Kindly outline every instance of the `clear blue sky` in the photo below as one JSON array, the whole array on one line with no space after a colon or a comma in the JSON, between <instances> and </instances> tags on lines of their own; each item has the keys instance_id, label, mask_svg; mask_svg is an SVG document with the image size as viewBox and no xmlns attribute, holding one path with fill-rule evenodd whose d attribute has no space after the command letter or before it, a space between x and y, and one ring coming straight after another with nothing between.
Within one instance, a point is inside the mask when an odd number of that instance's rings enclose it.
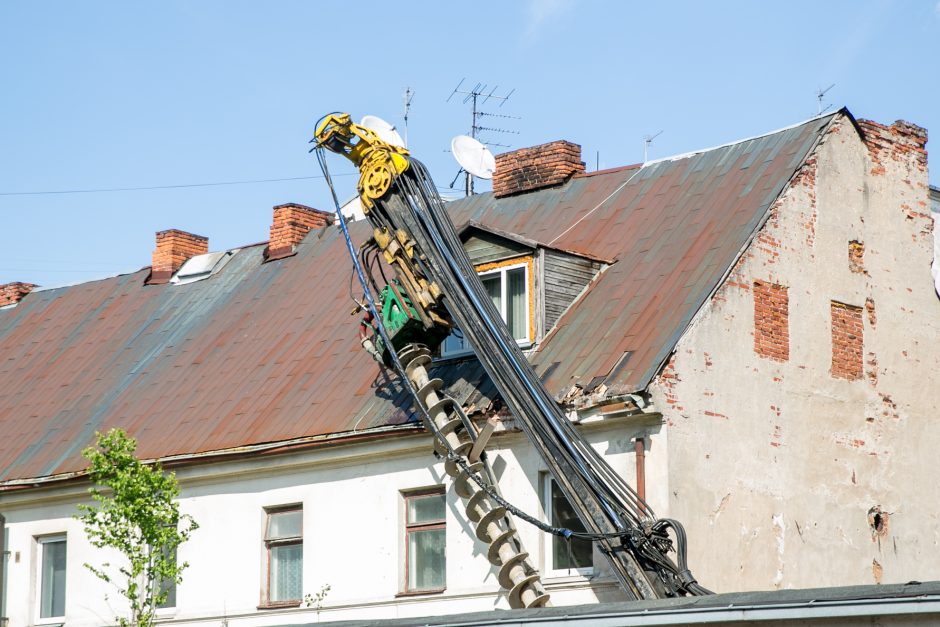
<instances>
[{"instance_id":1,"label":"clear blue sky","mask_svg":"<svg viewBox=\"0 0 940 627\"><path fill-rule=\"evenodd\" d=\"M273 205L293 201L332 210L323 180L122 192L15 195L10 193L169 185L310 176L320 174L306 147L318 117L333 110L375 114L401 126L402 94L409 85L415 92L408 133L412 152L428 164L439 186L446 187L458 169L447 150L453 135L467 132L471 114L459 99L444 102L461 78L517 91L499 113L522 117L498 123L519 133L489 138L519 147L561 138L580 143L589 166L611 167L642 161L644 135L664 130L651 146L650 159L715 145L789 125L816 114L816 90L834 84L825 101L881 123L903 118L940 133L940 7L939 1L617 2L562 0L443 2L57 2L5 0L0 9L0 283L18 280L50 286L87 280L149 266L155 230L179 228L208 236L213 251L266 240ZM343 198L354 194L353 177L336 178ZM350 171L334 160L334 172Z\"/></svg>"}]
</instances>

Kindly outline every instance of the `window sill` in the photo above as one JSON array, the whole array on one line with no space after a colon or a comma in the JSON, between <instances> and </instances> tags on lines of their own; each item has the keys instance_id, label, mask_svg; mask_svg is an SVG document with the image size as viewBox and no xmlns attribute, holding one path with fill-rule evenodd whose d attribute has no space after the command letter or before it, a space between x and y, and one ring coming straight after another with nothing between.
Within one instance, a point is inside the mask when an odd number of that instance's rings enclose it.
<instances>
[{"instance_id":1,"label":"window sill","mask_svg":"<svg viewBox=\"0 0 940 627\"><path fill-rule=\"evenodd\" d=\"M257 607L258 610L267 610L291 608L300 607L301 603L301 600L292 600L288 601L279 601L259 604Z\"/></svg>"},{"instance_id":2,"label":"window sill","mask_svg":"<svg viewBox=\"0 0 940 627\"><path fill-rule=\"evenodd\" d=\"M417 590L403 591L396 594L394 598L409 597L421 596L434 595L438 595L443 593L447 588L441 588L439 589L421 590Z\"/></svg>"}]
</instances>

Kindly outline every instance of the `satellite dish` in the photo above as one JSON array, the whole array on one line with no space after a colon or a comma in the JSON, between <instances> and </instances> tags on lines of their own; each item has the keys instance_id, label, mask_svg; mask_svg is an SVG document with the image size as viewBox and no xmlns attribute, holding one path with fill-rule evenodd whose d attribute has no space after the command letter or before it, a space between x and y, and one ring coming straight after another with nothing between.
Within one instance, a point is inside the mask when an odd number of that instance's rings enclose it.
<instances>
[{"instance_id":1,"label":"satellite dish","mask_svg":"<svg viewBox=\"0 0 940 627\"><path fill-rule=\"evenodd\" d=\"M371 115L366 115L360 120L360 125L371 130L383 141L388 144L401 147L405 147L405 143L395 127L379 117Z\"/></svg>"},{"instance_id":2,"label":"satellite dish","mask_svg":"<svg viewBox=\"0 0 940 627\"><path fill-rule=\"evenodd\" d=\"M472 137L464 135L460 135L453 138L451 148L455 158L464 170L479 178L491 179L495 170L495 158L486 146Z\"/></svg>"}]
</instances>

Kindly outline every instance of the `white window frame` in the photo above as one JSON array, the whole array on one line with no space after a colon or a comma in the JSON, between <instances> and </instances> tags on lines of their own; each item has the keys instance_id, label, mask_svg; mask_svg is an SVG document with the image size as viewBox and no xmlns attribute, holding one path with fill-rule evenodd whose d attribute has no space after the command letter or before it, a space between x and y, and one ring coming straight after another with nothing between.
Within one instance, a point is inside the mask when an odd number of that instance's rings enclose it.
<instances>
[{"instance_id":1,"label":"white window frame","mask_svg":"<svg viewBox=\"0 0 940 627\"><path fill-rule=\"evenodd\" d=\"M65 620L66 610L62 615L56 616L42 617L43 577L43 562L46 544L57 542L65 543L66 556L65 589L65 599L67 604L68 562L67 558L68 552L68 544L66 532L62 532L35 537L36 547L35 573L34 584L35 595L34 616L37 625L56 624L63 624Z\"/></svg>"},{"instance_id":2,"label":"white window frame","mask_svg":"<svg viewBox=\"0 0 940 627\"><path fill-rule=\"evenodd\" d=\"M554 562L554 543L556 536L549 533L543 533L544 541L543 549L546 577L560 577L577 576L588 577L594 574L594 567L570 568L556 568ZM543 509L546 522L553 526L557 525L552 516L552 486L556 483L550 473L544 473L543 478ZM596 558L592 548L592 565Z\"/></svg>"},{"instance_id":3,"label":"white window frame","mask_svg":"<svg viewBox=\"0 0 940 627\"><path fill-rule=\"evenodd\" d=\"M524 317L526 334L525 338L516 339L516 343L522 348L530 348L533 343L531 324L531 305L532 295L530 287L530 266L531 260L527 259L515 264L508 265L477 273L478 277L482 279L495 275L500 275L500 285L501 289L500 298L501 308L500 315L505 325L507 319L508 295L508 287L507 272L521 268L524 268L524 277L525 295L524 300L525 306ZM452 357L465 355L471 353L472 349L461 339L461 347L451 351L446 350L446 340L441 345L441 357Z\"/></svg>"},{"instance_id":4,"label":"white window frame","mask_svg":"<svg viewBox=\"0 0 940 627\"><path fill-rule=\"evenodd\" d=\"M304 545L304 509L302 503L263 507L262 539L263 559L263 571L261 609L285 607L296 607L303 603ZM295 545L300 544L302 557L301 564L301 590L299 599L277 600L271 600L271 558L272 548L278 546ZM299 536L294 536L279 538L272 540L267 539L268 529L273 515L291 511L301 512L301 531Z\"/></svg>"}]
</instances>

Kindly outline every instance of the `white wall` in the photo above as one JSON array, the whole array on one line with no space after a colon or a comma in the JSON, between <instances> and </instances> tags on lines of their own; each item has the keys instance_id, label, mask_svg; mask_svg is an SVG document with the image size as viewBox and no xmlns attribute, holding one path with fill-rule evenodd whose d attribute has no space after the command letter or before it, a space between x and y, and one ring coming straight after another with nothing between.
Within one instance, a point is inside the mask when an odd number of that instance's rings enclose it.
<instances>
[{"instance_id":1,"label":"white wall","mask_svg":"<svg viewBox=\"0 0 940 627\"><path fill-rule=\"evenodd\" d=\"M940 369L940 306L931 281L932 221L926 208L927 172L916 151L905 148L874 161L847 118L843 117L775 208L762 234L680 342L670 366L674 378L660 378L652 388L655 407L662 409L668 425L670 514L686 523L690 537L690 566L704 585L722 591L902 582L940 578L940 484L933 475L940 439L940 395L934 378ZM789 360L779 363L754 352L754 279L789 287ZM831 377L830 300L864 307L871 298L873 313L864 308L864 375L855 381ZM864 273L849 270L848 241L865 242ZM885 535L873 535L867 512L876 506L890 514Z\"/></svg>"},{"instance_id":2,"label":"white wall","mask_svg":"<svg viewBox=\"0 0 940 627\"><path fill-rule=\"evenodd\" d=\"M444 483L443 467L431 454L430 439L423 434L262 458L180 468L177 473L182 485L181 508L201 524L190 542L180 547L179 559L191 563L177 592L177 608L164 614L171 624L217 626L225 616L231 626L315 622L319 615L312 609L259 610L262 576L264 507L302 502L304 513L304 592L315 593L326 583L331 586L319 619L334 620L430 615L509 607L485 555L485 546L474 537L457 496L447 487L447 589L443 594L395 597L402 589L403 532L401 491ZM79 522L71 518L87 487L49 488L2 496L0 511L7 519L11 550L16 557L9 562L8 609L12 627L35 624L34 592L35 536L64 532L68 533L67 625L77 627L108 624L120 609L120 597L112 593L105 602L106 586L80 565L84 562L100 563L104 557L87 543ZM525 511L540 515L540 474L545 468L520 433L497 432L488 450L505 496ZM658 430L656 418L609 420L584 426L591 441L629 481L635 480L632 436ZM593 578L565 577L544 580L556 605L623 599L611 576L600 568ZM524 544L538 564L545 564L543 534L523 521L516 521ZM664 450L655 441L647 457L650 476L665 475Z\"/></svg>"}]
</instances>

